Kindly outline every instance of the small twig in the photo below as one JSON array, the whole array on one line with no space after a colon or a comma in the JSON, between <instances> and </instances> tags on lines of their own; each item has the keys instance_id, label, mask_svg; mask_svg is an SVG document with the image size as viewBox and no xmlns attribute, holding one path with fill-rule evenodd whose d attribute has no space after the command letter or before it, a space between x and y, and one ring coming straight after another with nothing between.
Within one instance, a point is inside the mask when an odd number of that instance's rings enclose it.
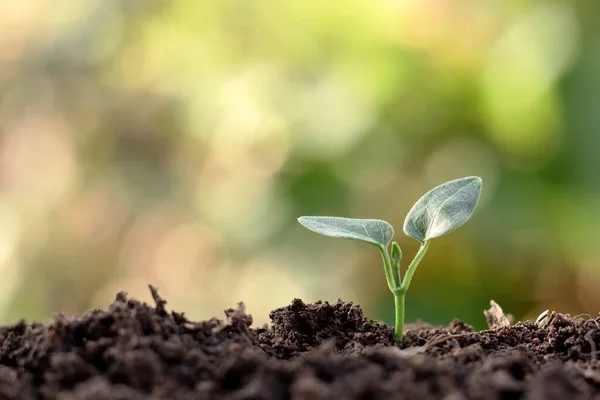
<instances>
[{"instance_id":1,"label":"small twig","mask_svg":"<svg viewBox=\"0 0 600 400\"><path fill-rule=\"evenodd\" d=\"M156 309L158 313L166 313L165 305L168 304L166 300L162 299L158 293L158 289L152 286L153 285L148 285L152 296L156 304Z\"/></svg>"},{"instance_id":2,"label":"small twig","mask_svg":"<svg viewBox=\"0 0 600 400\"><path fill-rule=\"evenodd\" d=\"M446 341L446 340L456 338L462 336L459 334L447 334L440 336L432 340L427 342L424 346L428 348L433 347Z\"/></svg>"},{"instance_id":3,"label":"small twig","mask_svg":"<svg viewBox=\"0 0 600 400\"><path fill-rule=\"evenodd\" d=\"M584 313L582 314L580 314L573 316L573 319L581 317L588 317L588 319L591 319L592 318L590 314Z\"/></svg>"},{"instance_id":4,"label":"small twig","mask_svg":"<svg viewBox=\"0 0 600 400\"><path fill-rule=\"evenodd\" d=\"M597 356L596 355L596 346L594 342L591 337L591 335L592 331L588 331L584 337L590 345L591 351L591 355L593 360L596 360Z\"/></svg>"}]
</instances>

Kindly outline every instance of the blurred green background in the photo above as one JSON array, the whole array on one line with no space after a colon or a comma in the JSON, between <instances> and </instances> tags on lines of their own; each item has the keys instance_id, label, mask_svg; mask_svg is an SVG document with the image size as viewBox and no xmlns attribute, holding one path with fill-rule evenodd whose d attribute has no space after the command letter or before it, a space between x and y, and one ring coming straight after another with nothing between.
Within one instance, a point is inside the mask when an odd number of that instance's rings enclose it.
<instances>
[{"instance_id":1,"label":"blurred green background","mask_svg":"<svg viewBox=\"0 0 600 400\"><path fill-rule=\"evenodd\" d=\"M481 202L471 221L451 235L435 240L416 274L407 299L408 319L447 324L454 317L484 328L483 312L492 298L518 319L535 318L543 309L596 315L600 309L600 55L600 3L596 1L368 0L295 1L244 0L28 0L0 4L0 321L47 320L56 312L77 313L109 304L122 287L132 296L149 301L148 282L157 285L171 307L195 319L223 316L222 310L243 300L259 325L268 322L268 312L299 297L307 301L344 299L362 305L367 316L392 323L393 306L377 250L362 243L319 237L296 223L299 215L329 215L385 219L394 224L407 264L419 246L401 232L404 217L414 202L431 187L459 176L480 175L485 183Z\"/></svg>"}]
</instances>

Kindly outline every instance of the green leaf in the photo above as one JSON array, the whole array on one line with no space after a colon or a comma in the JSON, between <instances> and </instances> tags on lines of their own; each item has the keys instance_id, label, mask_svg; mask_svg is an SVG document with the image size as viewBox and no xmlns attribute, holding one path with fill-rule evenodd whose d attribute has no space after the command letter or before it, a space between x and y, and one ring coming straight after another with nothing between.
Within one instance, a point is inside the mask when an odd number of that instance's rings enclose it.
<instances>
[{"instance_id":1,"label":"green leaf","mask_svg":"<svg viewBox=\"0 0 600 400\"><path fill-rule=\"evenodd\" d=\"M400 247L397 242L393 241L391 248L391 262L392 274L394 281L395 287L401 286L401 281L400 264L402 257L402 252Z\"/></svg>"},{"instance_id":2,"label":"green leaf","mask_svg":"<svg viewBox=\"0 0 600 400\"><path fill-rule=\"evenodd\" d=\"M326 236L358 240L376 245L386 249L393 237L394 233L393 227L386 221L374 219L356 219L337 217L313 216L304 216L297 219L307 229Z\"/></svg>"},{"instance_id":3,"label":"green leaf","mask_svg":"<svg viewBox=\"0 0 600 400\"><path fill-rule=\"evenodd\" d=\"M471 217L481 193L482 182L480 177L467 177L445 183L429 191L417 201L408 214L404 223L404 229L405 234L421 242L441 236L454 230L462 225Z\"/></svg>"},{"instance_id":4,"label":"green leaf","mask_svg":"<svg viewBox=\"0 0 600 400\"><path fill-rule=\"evenodd\" d=\"M397 268L399 265L401 261L402 257L402 252L400 246L395 242L392 243L391 251L391 255L392 265Z\"/></svg>"}]
</instances>

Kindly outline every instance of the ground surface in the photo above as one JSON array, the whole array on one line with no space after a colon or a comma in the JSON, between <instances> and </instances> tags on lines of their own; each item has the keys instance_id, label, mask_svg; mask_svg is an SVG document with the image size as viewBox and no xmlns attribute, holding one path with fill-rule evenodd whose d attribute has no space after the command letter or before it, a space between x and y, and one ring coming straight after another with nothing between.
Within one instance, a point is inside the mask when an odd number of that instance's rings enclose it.
<instances>
[{"instance_id":1,"label":"ground surface","mask_svg":"<svg viewBox=\"0 0 600 400\"><path fill-rule=\"evenodd\" d=\"M152 290L156 306L143 304L120 293L109 309L92 311L80 318L57 317L48 325L21 323L0 328L0 399L237 399L434 399L451 400L474 399L600 399L600 373L596 347L600 345L600 319L574 319L558 314L544 327L530 322L475 333L469 326L457 321L446 328L410 325L402 343L396 343L391 329L379 323L366 319L358 306L345 302L305 304L298 300L271 313L272 327L268 329L251 328L252 319L242 307L227 310L225 319L191 323L182 314L167 311L163 300Z\"/></svg>"}]
</instances>

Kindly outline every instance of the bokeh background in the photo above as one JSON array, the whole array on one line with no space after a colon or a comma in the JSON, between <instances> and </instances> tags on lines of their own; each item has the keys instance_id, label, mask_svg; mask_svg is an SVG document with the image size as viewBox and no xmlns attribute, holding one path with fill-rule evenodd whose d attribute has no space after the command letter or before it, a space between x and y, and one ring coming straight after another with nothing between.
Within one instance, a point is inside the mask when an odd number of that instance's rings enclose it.
<instances>
[{"instance_id":1,"label":"bokeh background","mask_svg":"<svg viewBox=\"0 0 600 400\"><path fill-rule=\"evenodd\" d=\"M400 231L409 207L428 189L449 179L478 174L484 181L484 193L475 215L463 228L434 242L416 274L407 299L408 319L444 323L458 317L480 328L485 326L483 313L492 298L518 319L534 318L547 308L562 312L597 314L600 309L600 7L599 1L368 0L290 1L258 0L26 0L0 3L0 321L47 320L56 312L72 314L108 305L121 287L135 298L151 301L146 284L156 284L173 308L197 320L222 315L222 310L243 300L258 325L268 322L268 312L299 297L307 301L344 299L361 305L369 317L392 323L393 306L376 249L362 243L319 237L296 223L299 215L331 215L385 219L394 224L407 264L419 246Z\"/></svg>"}]
</instances>

